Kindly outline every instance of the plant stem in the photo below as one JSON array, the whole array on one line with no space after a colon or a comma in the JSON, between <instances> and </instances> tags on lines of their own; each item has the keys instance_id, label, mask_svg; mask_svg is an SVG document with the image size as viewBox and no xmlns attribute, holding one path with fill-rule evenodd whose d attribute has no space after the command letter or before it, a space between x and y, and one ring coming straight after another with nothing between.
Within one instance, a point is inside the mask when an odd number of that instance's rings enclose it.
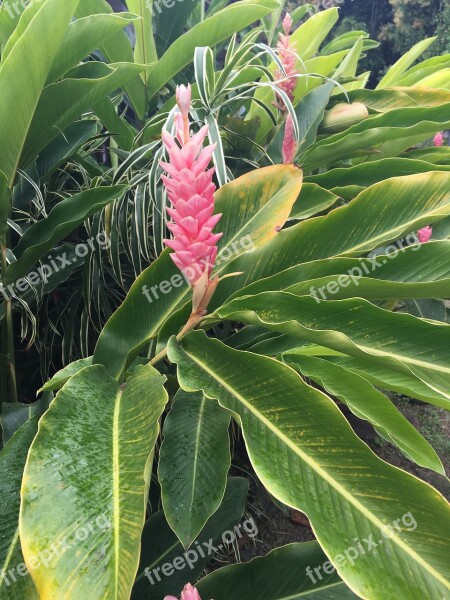
<instances>
[{"instance_id":1,"label":"plant stem","mask_svg":"<svg viewBox=\"0 0 450 600\"><path fill-rule=\"evenodd\" d=\"M192 313L189 319L178 335L176 336L176 340L179 341L188 333L200 324L203 319L205 315L205 311L202 311L198 313ZM167 357L167 345L148 363L150 366L154 366L158 363L163 360Z\"/></svg>"},{"instance_id":2,"label":"plant stem","mask_svg":"<svg viewBox=\"0 0 450 600\"><path fill-rule=\"evenodd\" d=\"M7 360L7 369L9 373L9 386L12 402L18 402L17 387L15 364L14 338L12 312L12 300L9 296L6 301L5 316L6 327L5 342L4 348L6 352ZM7 262L6 259L7 251L5 246L1 244L1 270L3 283L5 283L5 275Z\"/></svg>"}]
</instances>

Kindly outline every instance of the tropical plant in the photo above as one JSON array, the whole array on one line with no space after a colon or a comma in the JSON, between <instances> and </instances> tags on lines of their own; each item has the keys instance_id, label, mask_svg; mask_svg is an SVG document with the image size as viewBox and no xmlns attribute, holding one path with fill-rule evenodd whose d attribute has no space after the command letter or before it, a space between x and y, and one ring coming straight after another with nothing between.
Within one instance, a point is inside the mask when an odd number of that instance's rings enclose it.
<instances>
[{"instance_id":1,"label":"tropical plant","mask_svg":"<svg viewBox=\"0 0 450 600\"><path fill-rule=\"evenodd\" d=\"M102 232L109 247L91 247L97 259L71 263L74 271L83 267L86 306L96 290L100 326L105 316L101 305L108 300L111 313L89 357L89 339L77 356L42 385L38 403L19 403L14 354L14 305L31 306L17 293L4 300L3 315L2 427L6 444L0 453L0 598L155 600L182 592L182 600L272 600L286 598L446 598L450 590L449 506L441 494L427 483L379 459L355 433L342 411L344 405L414 463L446 475L436 451L386 395L390 390L442 408L450 407L450 327L443 299L450 298L450 152L447 146L424 147L420 144L450 126L450 91L445 56L414 65L428 41L414 48L389 70L377 90L366 89L369 73L359 73L359 60L374 44L360 31L324 42L339 18L335 7L305 19L304 8L285 18L279 35L282 7L271 0L163 5L153 34L151 5L128 0L129 14L114 14L104 0L33 1L16 20L6 20L7 2L2 6L0 82L8 95L0 116L0 136L11 143L0 152L2 277L4 289L27 277L50 252L55 256ZM228 550L246 510L248 481L230 469L243 454L248 468L277 504L305 512L318 542L289 544L253 561L203 573L213 554ZM59 293L69 285L70 267L50 289ZM32 209L19 204L24 187ZM241 436L245 449L230 442ZM134 35L121 31L132 23Z\"/></svg>"}]
</instances>

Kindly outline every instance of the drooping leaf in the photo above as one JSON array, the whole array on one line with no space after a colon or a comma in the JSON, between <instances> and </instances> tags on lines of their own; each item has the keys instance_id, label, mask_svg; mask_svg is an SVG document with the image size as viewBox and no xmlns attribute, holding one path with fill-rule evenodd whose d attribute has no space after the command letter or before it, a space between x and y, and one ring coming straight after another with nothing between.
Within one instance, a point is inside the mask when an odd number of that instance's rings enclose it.
<instances>
[{"instance_id":1,"label":"drooping leaf","mask_svg":"<svg viewBox=\"0 0 450 600\"><path fill-rule=\"evenodd\" d=\"M180 390L176 396L171 410L164 423L164 440L161 447L158 473L165 516L173 530L185 548L189 547L203 528L207 521L220 505L225 491L227 476L231 460L229 446L228 428L230 420L229 414L220 407L217 403L206 398L201 394L189 394Z\"/></svg>"},{"instance_id":2,"label":"drooping leaf","mask_svg":"<svg viewBox=\"0 0 450 600\"><path fill-rule=\"evenodd\" d=\"M265 327L273 331L327 347L349 355L369 359L375 363L382 363L391 369L407 375L413 374L429 386L432 390L436 390L450 401L450 369L449 364L450 342L450 325L437 324L419 319L410 315L383 310L364 300L356 299L337 301L317 302L311 297L300 297L284 292L274 293L265 293L233 300L227 305L218 309L212 319L219 317Z\"/></svg>"},{"instance_id":3,"label":"drooping leaf","mask_svg":"<svg viewBox=\"0 0 450 600\"><path fill-rule=\"evenodd\" d=\"M445 474L442 463L433 448L417 430L402 414L385 395L378 391L362 377L348 371L344 368L319 358L300 356L291 359L287 358L287 363L297 369L304 375L319 384L331 395L338 398L347 404L352 412L358 417L369 421L380 435L397 446L408 458L421 466L435 470L441 474Z\"/></svg>"}]
</instances>

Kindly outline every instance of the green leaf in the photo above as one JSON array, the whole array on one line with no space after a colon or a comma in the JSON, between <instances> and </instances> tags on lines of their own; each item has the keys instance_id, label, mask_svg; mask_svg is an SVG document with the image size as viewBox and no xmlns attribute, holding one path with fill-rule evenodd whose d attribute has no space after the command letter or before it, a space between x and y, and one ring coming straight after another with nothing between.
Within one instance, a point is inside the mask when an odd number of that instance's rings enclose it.
<instances>
[{"instance_id":1,"label":"green leaf","mask_svg":"<svg viewBox=\"0 0 450 600\"><path fill-rule=\"evenodd\" d=\"M134 22L139 18L136 15L128 13L121 13L117 14L96 14L78 19L70 23L66 36L62 44L61 49L54 62L47 78L47 84L53 83L71 69L75 67L84 59L120 31Z\"/></svg>"},{"instance_id":2,"label":"green leaf","mask_svg":"<svg viewBox=\"0 0 450 600\"><path fill-rule=\"evenodd\" d=\"M388 158L380 160L362 164L347 168L339 168L333 169L321 174L309 176L305 178L305 183L315 183L327 189L331 189L343 186L348 186L352 185L364 187L369 187L381 181L391 178L411 175L433 171L450 171L450 166L438 166L421 160L417 160L402 158Z\"/></svg>"},{"instance_id":3,"label":"green leaf","mask_svg":"<svg viewBox=\"0 0 450 600\"><path fill-rule=\"evenodd\" d=\"M157 60L157 56L153 32L153 0L125 0L130 11L141 17L134 25L134 29L136 34L136 42L134 50L134 58L136 63L149 65L153 63ZM144 71L143 78L144 82L147 86L147 75Z\"/></svg>"},{"instance_id":4,"label":"green leaf","mask_svg":"<svg viewBox=\"0 0 450 600\"><path fill-rule=\"evenodd\" d=\"M25 566L19 539L19 529L20 489L23 471L29 447L37 431L37 418L33 418L19 429L0 453L0 598L7 600L38 600L39 598L31 578Z\"/></svg>"},{"instance_id":5,"label":"green leaf","mask_svg":"<svg viewBox=\"0 0 450 600\"><path fill-rule=\"evenodd\" d=\"M86 367L92 365L92 357L88 357L77 360L71 363L56 373L37 393L53 390L57 390L61 389L70 378L77 373Z\"/></svg>"},{"instance_id":6,"label":"green leaf","mask_svg":"<svg viewBox=\"0 0 450 600\"><path fill-rule=\"evenodd\" d=\"M220 229L225 233L219 244L217 272L221 273L231 259L249 250L263 245L277 234L277 228L284 224L301 189L302 173L300 169L286 165L276 165L248 173L220 188L215 194L216 212L222 214ZM144 344L157 335L165 321L174 314L174 310L189 301L191 292L180 273L171 260L167 248L154 263L138 277L123 304L110 319L101 333L94 355L94 363L104 364L114 377L120 377L124 368Z\"/></svg>"},{"instance_id":7,"label":"green leaf","mask_svg":"<svg viewBox=\"0 0 450 600\"><path fill-rule=\"evenodd\" d=\"M269 292L234 300L216 311L212 318L226 319L260 326L350 355L367 359L408 375L413 374L450 401L450 325L437 324L419 319L410 315L390 312L379 308L364 300L356 299L340 301L318 302L310 297L299 297L285 292L273 293Z\"/></svg>"},{"instance_id":8,"label":"green leaf","mask_svg":"<svg viewBox=\"0 0 450 600\"><path fill-rule=\"evenodd\" d=\"M261 292L283 290L298 295L310 295L320 302L324 300L336 300L357 297L369 299L384 299L446 297L450 295L450 265L441 259L450 251L450 242L443 241L397 249L392 248L392 253L363 259L341 258L332 258L300 264L249 285L240 290L233 296L255 295ZM436 268L430 269L432 263Z\"/></svg>"},{"instance_id":9,"label":"green leaf","mask_svg":"<svg viewBox=\"0 0 450 600\"><path fill-rule=\"evenodd\" d=\"M154 30L155 40L159 55L162 55L167 49L177 38L181 36L186 26L189 22L189 18L198 6L200 0L194 0L179 2L175 2L175 6L170 2L159 2L156 0L153 5L154 17Z\"/></svg>"},{"instance_id":10,"label":"green leaf","mask_svg":"<svg viewBox=\"0 0 450 600\"><path fill-rule=\"evenodd\" d=\"M33 417L39 409L39 403L29 404L24 404L17 402L4 402L2 405L2 411L0 417L1 426L3 433L2 440L5 445L19 428Z\"/></svg>"},{"instance_id":11,"label":"green leaf","mask_svg":"<svg viewBox=\"0 0 450 600\"><path fill-rule=\"evenodd\" d=\"M70 72L65 79L46 87L42 94L35 112L35 116L26 141L22 159L23 165L28 165L47 144L58 135L59 131L66 128L75 119L88 110L93 108L109 94L143 70L143 66L125 63L109 65L98 62L91 62L82 65Z\"/></svg>"},{"instance_id":12,"label":"green leaf","mask_svg":"<svg viewBox=\"0 0 450 600\"><path fill-rule=\"evenodd\" d=\"M178 594L188 580L195 581L216 553L225 548L223 535L230 531L237 532L236 537L243 529L243 524L239 522L243 515L248 492L248 480L244 478L232 477L228 481L223 501L218 509L211 517L197 539L195 544L187 553L168 524L162 511L156 513L146 522L142 537L142 550L139 571L132 593L132 600L160 600L167 594ZM226 536L225 541L230 538Z\"/></svg>"},{"instance_id":13,"label":"green leaf","mask_svg":"<svg viewBox=\"0 0 450 600\"><path fill-rule=\"evenodd\" d=\"M0 139L9 141L0 148L0 171L6 176L9 186L13 184L19 164L27 134L33 119L36 108L53 61L57 55L79 0L68 0L62 3L58 0L46 0L42 3L30 5L29 10L36 8L36 14L20 37L15 43L7 57L2 59L0 67L0 86L3 91L3 101L0 110ZM48 40L44 45L42 39Z\"/></svg>"},{"instance_id":14,"label":"green leaf","mask_svg":"<svg viewBox=\"0 0 450 600\"><path fill-rule=\"evenodd\" d=\"M133 51L127 33L120 31L111 38L102 44L100 49L102 53L110 63L133 63L134 59ZM144 119L147 108L147 104L146 89L143 81L137 73L132 79L127 81L124 85L125 90L139 119ZM102 13L112 13L113 11L107 0L80 0L77 12L77 17L85 17L93 14Z\"/></svg>"},{"instance_id":15,"label":"green leaf","mask_svg":"<svg viewBox=\"0 0 450 600\"><path fill-rule=\"evenodd\" d=\"M169 347L169 359L177 364L180 383L187 391L203 390L208 397L218 399L220 404L239 417L250 459L257 474L268 491L281 502L306 513L320 544L336 566L341 577L358 595L376 600L386 600L386 581L392 596L420 600L431 597L446 597L450 588L450 510L447 502L437 491L410 475L389 465L374 455L368 447L356 437L336 405L325 395L307 385L296 372L272 359L231 349L216 340L209 339L203 331L187 334L179 346L173 337ZM356 546L356 540L376 543L369 552ZM391 578L393 570L400 576ZM348 559L351 546L353 559Z\"/></svg>"},{"instance_id":16,"label":"green leaf","mask_svg":"<svg viewBox=\"0 0 450 600\"><path fill-rule=\"evenodd\" d=\"M304 220L321 212L334 205L339 199L339 197L328 190L314 183L307 184L303 184L300 195L293 207L288 220Z\"/></svg>"},{"instance_id":17,"label":"green leaf","mask_svg":"<svg viewBox=\"0 0 450 600\"><path fill-rule=\"evenodd\" d=\"M347 356L337 356L327 357L327 359L343 367L348 370L360 375L369 381L375 386L390 390L444 408L448 408L448 399L437 391L432 390L419 379L411 374L406 374L397 372L390 369L384 364L374 363L367 359ZM318 355L322 354L319 350Z\"/></svg>"},{"instance_id":18,"label":"green leaf","mask_svg":"<svg viewBox=\"0 0 450 600\"><path fill-rule=\"evenodd\" d=\"M362 102L372 111L379 113L383 113L388 112L394 109L418 107L429 107L438 106L450 103L450 92L441 89L421 88L396 87L391 89L383 90L360 89L349 92L348 97L351 102ZM342 95L337 99L341 102L348 102L347 96Z\"/></svg>"},{"instance_id":19,"label":"green leaf","mask_svg":"<svg viewBox=\"0 0 450 600\"><path fill-rule=\"evenodd\" d=\"M325 164L334 164L343 160L357 156L369 156L373 154L376 159L384 157L395 156L415 143L424 140L440 130L450 127L450 104L430 107L405 108L392 110L387 113L371 116L360 123L351 127L344 132L329 136L320 141L305 154L302 161L302 166L308 171L321 167Z\"/></svg>"},{"instance_id":20,"label":"green leaf","mask_svg":"<svg viewBox=\"0 0 450 600\"><path fill-rule=\"evenodd\" d=\"M230 416L217 403L206 398L201 394L188 394L180 390L175 397L173 406L164 423L164 439L160 452L158 472L165 515L171 527L186 549L191 545L210 517L219 507L224 496L228 472L231 462L228 431Z\"/></svg>"},{"instance_id":21,"label":"green leaf","mask_svg":"<svg viewBox=\"0 0 450 600\"><path fill-rule=\"evenodd\" d=\"M261 249L257 249L249 255L240 256L227 265L225 272L244 272L239 278L225 280L218 288L210 306L217 307L235 292L252 282L271 276L290 267L303 263L335 256L354 255L373 250L382 245L397 240L430 223L437 222L450 212L450 174L433 172L406 177L400 177L376 184L363 192L347 206L332 211L327 215L299 223L285 230Z\"/></svg>"},{"instance_id":22,"label":"green leaf","mask_svg":"<svg viewBox=\"0 0 450 600\"><path fill-rule=\"evenodd\" d=\"M356 599L356 595L344 585L334 569L328 575L323 568L330 570L327 557L316 542L289 544L271 551L267 556L255 558L248 563L227 566L211 573L195 584L202 597L217 600L229 600L239 589L239 600L299 600L304 597L311 600Z\"/></svg>"},{"instance_id":23,"label":"green leaf","mask_svg":"<svg viewBox=\"0 0 450 600\"><path fill-rule=\"evenodd\" d=\"M386 74L381 80L377 87L379 89L390 87L397 84L399 79L429 47L438 38L432 37L421 41L415 45L405 54L388 70Z\"/></svg>"},{"instance_id":24,"label":"green leaf","mask_svg":"<svg viewBox=\"0 0 450 600\"><path fill-rule=\"evenodd\" d=\"M397 446L406 457L423 467L432 469L441 474L446 475L443 466L437 454L426 440L392 403L386 396L377 390L362 377L328 361L319 358L302 356L298 356L285 359L287 363L297 369L304 375L318 384L330 394L344 402L357 417L369 421L380 435Z\"/></svg>"},{"instance_id":25,"label":"green leaf","mask_svg":"<svg viewBox=\"0 0 450 600\"><path fill-rule=\"evenodd\" d=\"M310 59L315 55L337 21L339 17L339 12L338 8L332 8L320 11L311 17L303 24L291 35L291 40L296 52L303 61Z\"/></svg>"},{"instance_id":26,"label":"green leaf","mask_svg":"<svg viewBox=\"0 0 450 600\"><path fill-rule=\"evenodd\" d=\"M26 231L14 250L17 260L9 265L6 271L6 283L10 284L27 274L43 255L54 247L55 243L63 239L90 216L109 203L118 198L126 191L126 186L111 186L94 188L69 197L59 202L46 218L37 222Z\"/></svg>"},{"instance_id":27,"label":"green leaf","mask_svg":"<svg viewBox=\"0 0 450 600\"><path fill-rule=\"evenodd\" d=\"M20 537L26 562L30 567L37 557L47 556L31 573L41 598L58 600L63 597L125 600L129 597L139 562L141 532L144 524L147 492L154 445L158 434L158 421L168 399L163 384L166 379L151 367L137 367L123 388L110 378L102 366L92 366L84 369L72 377L61 390L40 422L38 434L32 445L25 468L20 519ZM59 553L57 544L67 542L70 547Z\"/></svg>"},{"instance_id":28,"label":"green leaf","mask_svg":"<svg viewBox=\"0 0 450 600\"><path fill-rule=\"evenodd\" d=\"M201 46L213 47L249 25L257 21L275 9L278 5L272 0L242 0L230 5L204 20L179 37L167 50L150 72L148 88L149 99L153 98L172 78L193 60L195 48Z\"/></svg>"}]
</instances>

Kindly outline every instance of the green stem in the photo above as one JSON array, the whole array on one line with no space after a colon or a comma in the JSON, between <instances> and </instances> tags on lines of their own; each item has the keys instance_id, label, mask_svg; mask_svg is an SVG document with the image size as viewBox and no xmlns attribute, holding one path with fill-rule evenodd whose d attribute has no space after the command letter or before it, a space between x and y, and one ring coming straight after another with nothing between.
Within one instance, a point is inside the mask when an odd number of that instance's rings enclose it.
<instances>
[{"instance_id":1,"label":"green stem","mask_svg":"<svg viewBox=\"0 0 450 600\"><path fill-rule=\"evenodd\" d=\"M176 337L177 341L179 341L188 333L200 324L205 315L203 311L199 313L192 313L189 319L186 324L180 332ZM154 366L163 360L167 357L167 347L165 347L148 363L150 366Z\"/></svg>"},{"instance_id":2,"label":"green stem","mask_svg":"<svg viewBox=\"0 0 450 600\"><path fill-rule=\"evenodd\" d=\"M12 300L9 296L5 306L5 323L6 331L4 339L5 341L4 349L7 359L7 370L9 374L9 388L12 401L17 402L18 401L17 388L17 384L15 364L14 337L13 329L12 306ZM6 262L7 250L3 243L1 246L1 268L3 284L5 284L5 277L7 261Z\"/></svg>"}]
</instances>

